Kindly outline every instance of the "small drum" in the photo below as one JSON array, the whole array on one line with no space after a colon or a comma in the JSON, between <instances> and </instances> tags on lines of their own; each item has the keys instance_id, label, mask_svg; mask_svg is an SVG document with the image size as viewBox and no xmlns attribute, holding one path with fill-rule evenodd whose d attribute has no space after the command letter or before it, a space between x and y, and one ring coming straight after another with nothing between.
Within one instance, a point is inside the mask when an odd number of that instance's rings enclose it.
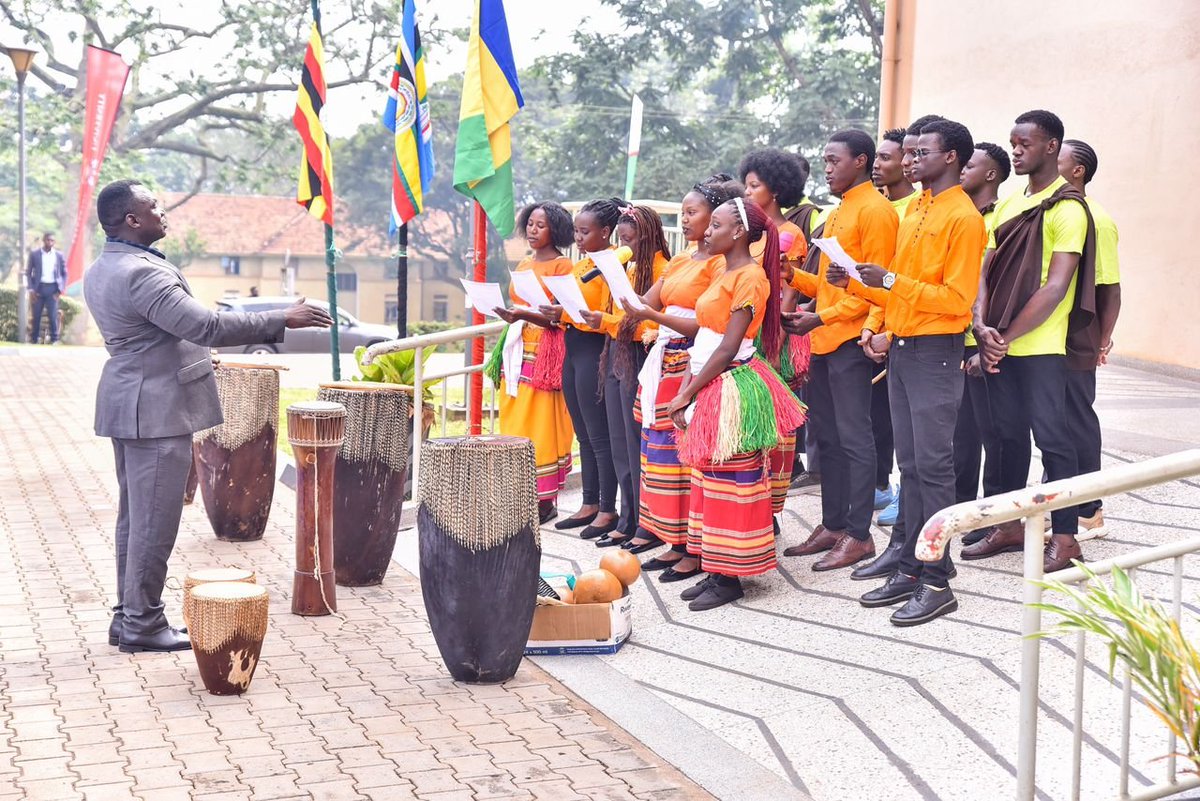
<instances>
[{"instance_id":1,"label":"small drum","mask_svg":"<svg viewBox=\"0 0 1200 801\"><path fill-rule=\"evenodd\" d=\"M410 449L412 389L398 385L368 382L339 382L320 385L319 400L338 402L346 408L345 436L339 452L335 470L336 495L334 499L333 534L336 583L345 586L364 586L381 584L390 563L400 523Z\"/></svg>"},{"instance_id":2,"label":"small drum","mask_svg":"<svg viewBox=\"0 0 1200 801\"><path fill-rule=\"evenodd\" d=\"M429 440L423 447L418 521L421 587L432 633L447 668L455 680L482 683L502 682L512 677L518 669L530 631L538 587L540 550L534 447L529 439L507 436L484 436Z\"/></svg>"},{"instance_id":3,"label":"small drum","mask_svg":"<svg viewBox=\"0 0 1200 801\"><path fill-rule=\"evenodd\" d=\"M335 491L335 467L338 451L344 438L346 411L340 404L326 401L313 401L293 404L287 408L288 439L293 448L297 473L296 488L296 568L293 582L292 613L303 615L326 615L336 611L336 595L334 577L333 515Z\"/></svg>"},{"instance_id":4,"label":"small drum","mask_svg":"<svg viewBox=\"0 0 1200 801\"><path fill-rule=\"evenodd\" d=\"M189 635L202 680L209 693L215 695L240 695L247 690L257 666L267 628L268 612L268 597L266 589L260 585L238 582L214 582L195 587L192 591L192 605Z\"/></svg>"},{"instance_id":5,"label":"small drum","mask_svg":"<svg viewBox=\"0 0 1200 801\"><path fill-rule=\"evenodd\" d=\"M252 541L262 539L273 497L275 482L280 367L222 363L214 370L225 423L195 434L193 446L197 472L207 515L218 539L229 541Z\"/></svg>"},{"instance_id":6,"label":"small drum","mask_svg":"<svg viewBox=\"0 0 1200 801\"><path fill-rule=\"evenodd\" d=\"M237 568L213 568L194 571L186 575L183 586L183 596L182 615L185 625L189 625L191 598L191 593L194 588L203 584L218 582L236 582L256 584L256 575L253 571Z\"/></svg>"}]
</instances>

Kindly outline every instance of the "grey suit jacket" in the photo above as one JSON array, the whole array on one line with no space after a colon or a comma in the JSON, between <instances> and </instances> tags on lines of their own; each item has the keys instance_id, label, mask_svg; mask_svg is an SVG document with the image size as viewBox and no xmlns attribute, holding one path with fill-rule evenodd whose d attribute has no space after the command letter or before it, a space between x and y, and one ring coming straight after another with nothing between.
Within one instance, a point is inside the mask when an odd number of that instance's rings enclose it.
<instances>
[{"instance_id":1,"label":"grey suit jacket","mask_svg":"<svg viewBox=\"0 0 1200 801\"><path fill-rule=\"evenodd\" d=\"M95 431L98 436L131 439L185 435L220 424L223 420L210 354L210 347L280 341L285 330L285 310L259 313L219 312L207 309L194 298L183 275L166 260L140 248L116 242L107 242L101 255L85 274L84 293L88 307L102 334L110 357L104 367L97 392Z\"/></svg>"},{"instance_id":2,"label":"grey suit jacket","mask_svg":"<svg viewBox=\"0 0 1200 801\"><path fill-rule=\"evenodd\" d=\"M26 265L27 287L32 290L36 290L41 283L41 258L42 248L37 248L29 252ZM55 279L60 293L66 293L67 269L65 258L62 252L54 248L55 264Z\"/></svg>"}]
</instances>

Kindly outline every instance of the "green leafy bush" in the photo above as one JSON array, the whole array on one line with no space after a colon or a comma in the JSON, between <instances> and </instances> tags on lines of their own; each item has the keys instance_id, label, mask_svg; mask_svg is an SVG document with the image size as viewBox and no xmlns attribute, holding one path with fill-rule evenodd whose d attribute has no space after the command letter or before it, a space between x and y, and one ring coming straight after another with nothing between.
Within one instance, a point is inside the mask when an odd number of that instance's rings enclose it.
<instances>
[{"instance_id":1,"label":"green leafy bush","mask_svg":"<svg viewBox=\"0 0 1200 801\"><path fill-rule=\"evenodd\" d=\"M0 340L9 341L17 341L18 326L17 317L17 299L18 291L14 288L0 288ZM63 314L62 331L65 340L66 333L69 329L72 322L83 309L81 303L69 297L61 297L60 302L60 308Z\"/></svg>"}]
</instances>

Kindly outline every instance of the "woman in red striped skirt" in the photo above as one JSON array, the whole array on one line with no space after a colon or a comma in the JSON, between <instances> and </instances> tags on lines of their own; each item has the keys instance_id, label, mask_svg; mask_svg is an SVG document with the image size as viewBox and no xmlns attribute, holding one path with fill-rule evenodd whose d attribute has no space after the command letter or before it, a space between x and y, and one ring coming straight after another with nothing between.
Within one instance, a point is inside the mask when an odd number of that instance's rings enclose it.
<instances>
[{"instance_id":1,"label":"woman in red striped skirt","mask_svg":"<svg viewBox=\"0 0 1200 801\"><path fill-rule=\"evenodd\" d=\"M693 468L687 551L699 556L707 577L681 594L693 611L713 609L744 596L740 578L765 573L776 566L770 479L766 455L805 421L804 407L757 351L753 340L761 332L761 349L766 359L777 360L781 346L778 229L759 205L738 197L714 210L705 237L709 253L726 257L725 271L699 298L695 307L699 328L690 352L689 372L668 411L680 434L679 460ZM752 257L749 245L766 236L762 265Z\"/></svg>"}]
</instances>

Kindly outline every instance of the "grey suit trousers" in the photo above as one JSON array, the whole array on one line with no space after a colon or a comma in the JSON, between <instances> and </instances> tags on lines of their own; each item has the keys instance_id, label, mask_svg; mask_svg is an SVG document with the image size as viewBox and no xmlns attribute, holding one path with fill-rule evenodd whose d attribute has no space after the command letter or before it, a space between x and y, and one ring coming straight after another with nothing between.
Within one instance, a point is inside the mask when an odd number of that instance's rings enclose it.
<instances>
[{"instance_id":1,"label":"grey suit trousers","mask_svg":"<svg viewBox=\"0 0 1200 801\"><path fill-rule=\"evenodd\" d=\"M168 561L176 539L182 511L182 500L192 455L192 439L190 435L142 439L112 439L120 494L116 538L118 605L116 609L119 620L123 620L122 637L152 635L167 626L162 597Z\"/></svg>"}]
</instances>

